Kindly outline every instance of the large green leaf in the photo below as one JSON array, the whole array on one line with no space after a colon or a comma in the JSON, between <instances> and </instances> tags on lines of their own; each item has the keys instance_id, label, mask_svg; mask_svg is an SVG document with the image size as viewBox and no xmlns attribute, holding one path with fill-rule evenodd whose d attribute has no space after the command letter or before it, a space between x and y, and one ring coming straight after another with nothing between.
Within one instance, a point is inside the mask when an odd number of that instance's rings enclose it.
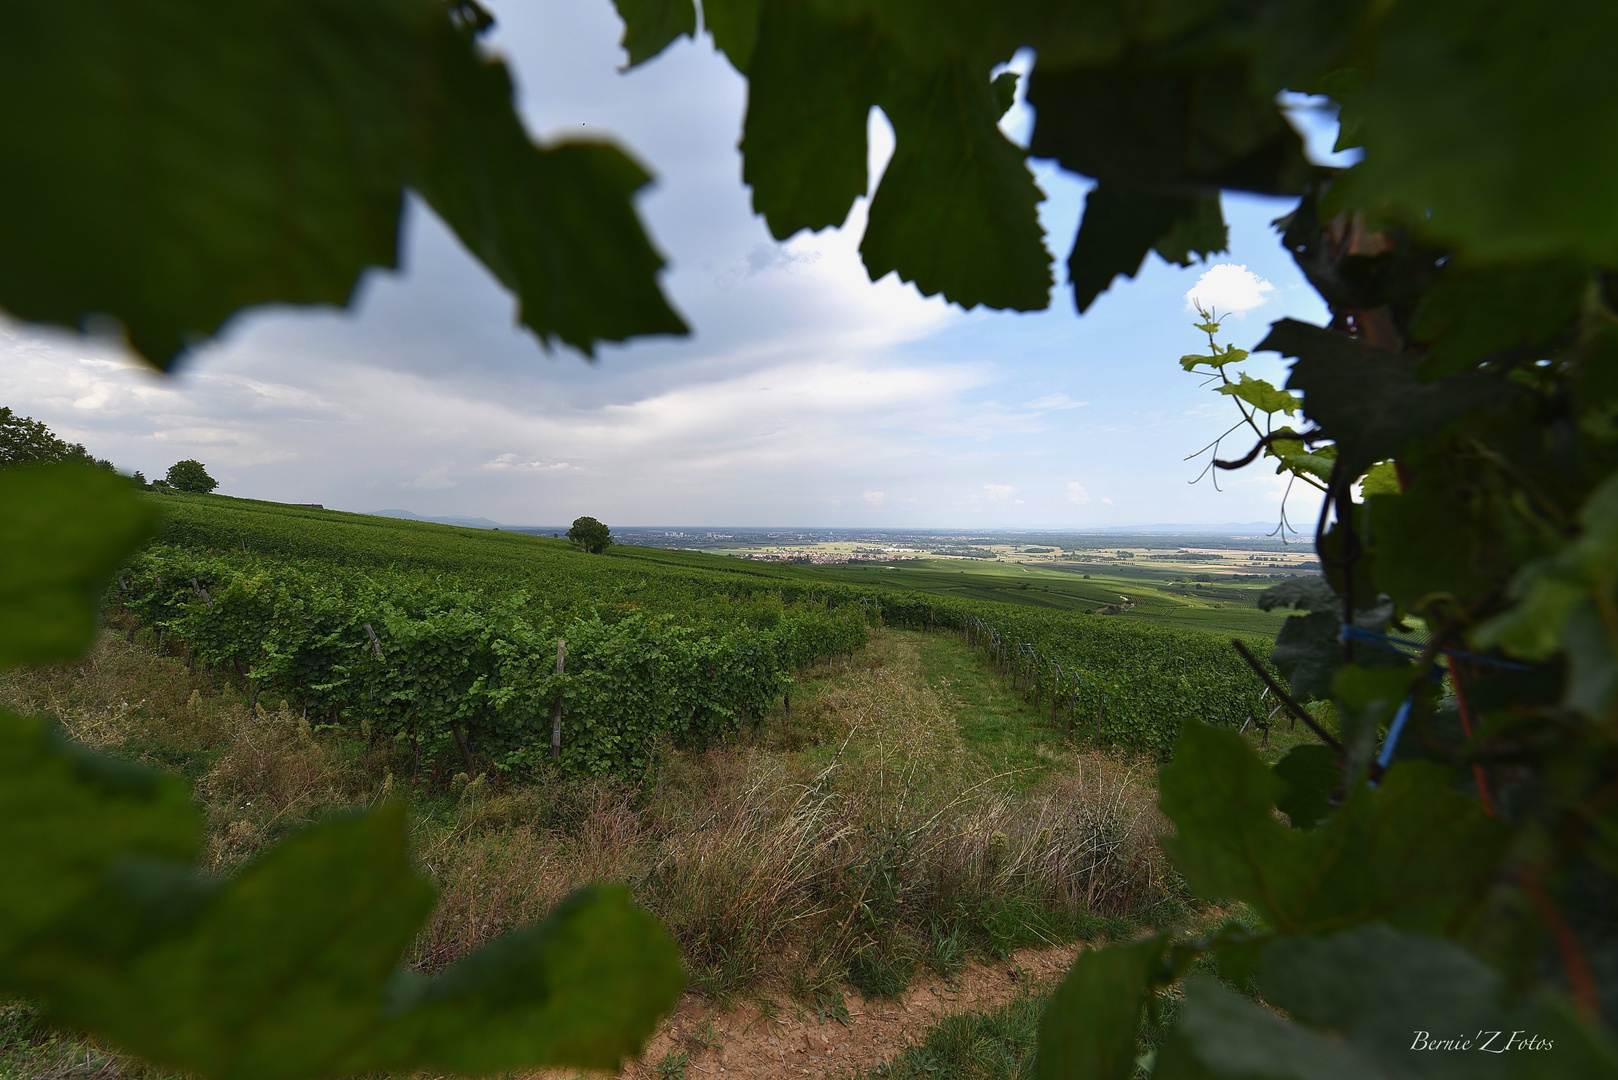
<instances>
[{"instance_id":1,"label":"large green leaf","mask_svg":"<svg viewBox=\"0 0 1618 1080\"><path fill-rule=\"evenodd\" d=\"M1083 215L1067 262L1077 310L1084 312L1118 275L1135 277L1148 254L1160 246L1169 249L1164 258L1188 258L1192 249L1204 254L1224 248L1225 228L1217 196L1136 193L1126 184L1101 183L1087 194Z\"/></svg>"},{"instance_id":2,"label":"large green leaf","mask_svg":"<svg viewBox=\"0 0 1618 1080\"><path fill-rule=\"evenodd\" d=\"M334 819L289 838L228 883L195 878L183 864L122 863L86 904L19 949L10 966L10 987L41 1000L55 1020L101 1032L146 1059L210 1076L262 1080L332 1074L351 1046L371 1033L385 1004L383 991L400 956L433 904L433 890L410 866L405 811L396 804L372 815Z\"/></svg>"},{"instance_id":3,"label":"large green leaf","mask_svg":"<svg viewBox=\"0 0 1618 1080\"><path fill-rule=\"evenodd\" d=\"M60 737L44 721L19 718L0 710L0 867L0 974L7 970L7 954L18 943L91 894L113 862L132 857L189 861L197 854L201 824L182 781L88 751Z\"/></svg>"},{"instance_id":4,"label":"large green leaf","mask_svg":"<svg viewBox=\"0 0 1618 1080\"><path fill-rule=\"evenodd\" d=\"M106 585L131 552L154 533L158 516L154 502L141 496L130 481L108 471L84 464L57 463L0 469L0 665L68 659L88 648L98 628L100 601Z\"/></svg>"},{"instance_id":5,"label":"large green leaf","mask_svg":"<svg viewBox=\"0 0 1618 1080\"><path fill-rule=\"evenodd\" d=\"M654 917L630 904L623 889L582 889L537 926L505 936L431 980L395 966L433 904L433 890L411 868L404 811L393 804L374 814L333 819L292 836L228 882L199 878L183 863L126 858L114 864L86 899L13 949L0 971L0 988L39 1000L54 1020L96 1031L149 1060L215 1078L281 1080L392 1070L447 1069L468 1074L548 1065L611 1069L639 1047L679 994L683 981L677 949Z\"/></svg>"},{"instance_id":6,"label":"large green leaf","mask_svg":"<svg viewBox=\"0 0 1618 1080\"><path fill-rule=\"evenodd\" d=\"M473 253L519 300L519 319L545 343L556 337L590 354L596 340L620 340L636 334L684 332L684 325L662 296L655 281L663 261L646 238L630 199L651 177L619 149L603 143L571 142L540 150L531 142L512 108L513 90L504 64L481 57L464 32L445 26L433 37L436 82L424 96L412 182Z\"/></svg>"},{"instance_id":7,"label":"large green leaf","mask_svg":"<svg viewBox=\"0 0 1618 1080\"><path fill-rule=\"evenodd\" d=\"M744 181L753 188L753 210L764 215L773 236L783 240L803 229L815 230L842 224L857 197L868 189L866 133L868 114L887 75L888 57L866 24L845 25L822 18L807 4L765 3L759 15L742 143Z\"/></svg>"},{"instance_id":8,"label":"large green leaf","mask_svg":"<svg viewBox=\"0 0 1618 1080\"><path fill-rule=\"evenodd\" d=\"M1164 193L1198 186L1205 191L1228 188L1278 194L1300 192L1309 171L1300 139L1275 106L1273 91L1258 87L1243 62L1212 54L1186 56L1181 50L1165 49L1162 53L1140 52L1115 66L1058 66L1041 62L1030 77L1028 97L1038 116L1029 149L1035 156L1056 158L1066 169L1106 182L1119 182L1147 191L1160 184Z\"/></svg>"},{"instance_id":9,"label":"large green leaf","mask_svg":"<svg viewBox=\"0 0 1618 1080\"><path fill-rule=\"evenodd\" d=\"M539 925L506 935L430 980L401 972L392 988L391 1007L397 1011L379 1037L375 1055L356 1058L352 1064L369 1068L436 1068L463 1074L504 1072L545 1061L611 1071L636 1052L680 995L684 981L678 948L654 916L631 903L626 888L599 886L576 891Z\"/></svg>"},{"instance_id":10,"label":"large green leaf","mask_svg":"<svg viewBox=\"0 0 1618 1080\"><path fill-rule=\"evenodd\" d=\"M628 54L630 66L636 66L658 54L678 37L694 35L696 27L696 11L693 0L612 0L626 27L621 43Z\"/></svg>"},{"instance_id":11,"label":"large green leaf","mask_svg":"<svg viewBox=\"0 0 1618 1080\"><path fill-rule=\"evenodd\" d=\"M1158 935L1136 943L1082 951L1052 997L1040 1021L1034 1076L1038 1080L1065 1080L1082 1077L1088 1080L1127 1080L1135 1074L1138 1031L1142 1015L1162 971L1169 944L1166 936Z\"/></svg>"},{"instance_id":12,"label":"large green leaf","mask_svg":"<svg viewBox=\"0 0 1618 1080\"><path fill-rule=\"evenodd\" d=\"M74 327L102 315L119 320L137 352L165 368L186 347L214 333L240 308L264 302L346 304L366 267L394 267L404 190L415 185L491 270L519 295L525 322L539 334L589 349L594 341L683 328L655 287L657 266L628 199L645 176L616 150L591 148L584 168L573 154L547 155L529 141L516 116L503 66L482 57L474 37L487 21L473 5L421 0L285 0L221 7L184 0L133 0L113 6L69 0L10 9L0 45L0 141L8 148L0 167L0 305L16 316Z\"/></svg>"},{"instance_id":13,"label":"large green leaf","mask_svg":"<svg viewBox=\"0 0 1618 1080\"><path fill-rule=\"evenodd\" d=\"M1482 646L1500 646L1519 656L1541 659L1565 649L1571 663L1565 699L1569 705L1593 716L1605 716L1618 689L1618 638L1608 616L1618 595L1618 476L1611 476L1595 489L1580 512L1581 533L1555 555L1529 563L1515 577L1510 588L1517 605L1480 628L1473 638Z\"/></svg>"},{"instance_id":14,"label":"large green leaf","mask_svg":"<svg viewBox=\"0 0 1618 1080\"><path fill-rule=\"evenodd\" d=\"M1043 196L1023 160L1023 152L1007 140L996 124L1000 110L994 89L987 78L957 64L892 86L880 99L894 126L897 146L872 201L861 253L873 281L894 270L926 295L940 293L966 309L980 304L999 309L1033 310L1047 307L1052 279L1036 208Z\"/></svg>"},{"instance_id":15,"label":"large green leaf","mask_svg":"<svg viewBox=\"0 0 1618 1080\"><path fill-rule=\"evenodd\" d=\"M1370 53L1359 67L1360 85L1344 96L1345 140L1364 146L1365 160L1351 171L1336 196L1340 203L1388 210L1480 260L1495 261L1571 256L1609 265L1618 260L1618 199L1612 195L1611 178L1618 169L1618 77L1606 46L1618 36L1618 8L1604 0L1445 2L1389 5L1375 31Z\"/></svg>"},{"instance_id":16,"label":"large green leaf","mask_svg":"<svg viewBox=\"0 0 1618 1080\"><path fill-rule=\"evenodd\" d=\"M1245 900L1272 926L1284 932L1323 932L1359 921L1382 919L1399 925L1440 931L1465 914L1502 851L1504 826L1485 815L1477 801L1455 792L1444 769L1420 763L1395 765L1377 788L1359 785L1331 820L1306 833L1287 828L1271 813L1287 786L1235 732L1187 724L1160 779L1161 805L1177 832L1161 842L1193 890L1206 898Z\"/></svg>"},{"instance_id":17,"label":"large green leaf","mask_svg":"<svg viewBox=\"0 0 1618 1080\"><path fill-rule=\"evenodd\" d=\"M1452 942L1371 923L1327 938L1287 938L1269 944L1257 981L1265 999L1286 1018L1202 975L1186 980L1183 1016L1171 1034L1152 1075L1159 1080L1367 1080L1373 1078L1424 1080L1487 1080L1498 1077L1611 1077L1618 1074L1618 1057L1606 1035L1573 1019L1557 996L1543 994L1527 1001L1513 1000L1499 974Z\"/></svg>"},{"instance_id":18,"label":"large green leaf","mask_svg":"<svg viewBox=\"0 0 1618 1080\"><path fill-rule=\"evenodd\" d=\"M1512 387L1497 375L1467 371L1424 383L1419 377L1417 361L1339 333L1291 319L1278 320L1255 350L1272 350L1296 358L1286 389L1304 391L1304 411L1337 446L1342 469L1356 478L1377 461L1398 457L1410 439L1433 431L1477 409L1499 408L1511 399Z\"/></svg>"}]
</instances>

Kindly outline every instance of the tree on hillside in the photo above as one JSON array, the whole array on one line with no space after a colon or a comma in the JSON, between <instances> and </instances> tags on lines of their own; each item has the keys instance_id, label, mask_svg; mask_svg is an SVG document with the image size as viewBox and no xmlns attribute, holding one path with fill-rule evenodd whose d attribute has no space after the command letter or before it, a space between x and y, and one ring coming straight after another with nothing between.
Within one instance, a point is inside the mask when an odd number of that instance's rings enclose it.
<instances>
[{"instance_id":1,"label":"tree on hillside","mask_svg":"<svg viewBox=\"0 0 1618 1080\"><path fill-rule=\"evenodd\" d=\"M194 459L184 459L171 466L166 474L166 481L169 486L181 491L195 493L208 493L217 488L218 482L208 474L203 463Z\"/></svg>"},{"instance_id":2,"label":"tree on hillside","mask_svg":"<svg viewBox=\"0 0 1618 1080\"><path fill-rule=\"evenodd\" d=\"M610 530L605 524L590 516L582 516L574 521L567 534L568 539L583 550L593 554L603 553L612 542Z\"/></svg>"},{"instance_id":3,"label":"tree on hillside","mask_svg":"<svg viewBox=\"0 0 1618 1080\"><path fill-rule=\"evenodd\" d=\"M26 416L19 416L10 407L0 407L0 466L47 462L84 462L110 471L115 468L109 460L94 458L82 444L70 444L58 437L42 422Z\"/></svg>"}]
</instances>

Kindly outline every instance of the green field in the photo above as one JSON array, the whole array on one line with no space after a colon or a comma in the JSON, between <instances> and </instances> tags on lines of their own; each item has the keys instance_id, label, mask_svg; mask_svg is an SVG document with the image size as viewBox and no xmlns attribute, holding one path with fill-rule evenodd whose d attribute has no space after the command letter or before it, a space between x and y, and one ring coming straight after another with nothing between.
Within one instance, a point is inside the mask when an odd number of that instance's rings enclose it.
<instances>
[{"instance_id":1,"label":"green field","mask_svg":"<svg viewBox=\"0 0 1618 1080\"><path fill-rule=\"evenodd\" d=\"M1018 604L1064 611L1091 612L1118 608L1113 617L1212 632L1273 637L1284 617L1281 612L1263 612L1256 607L1257 595L1274 580L1201 573L1213 581L1189 581L1200 573L1166 562L1145 563L1139 567L1077 563L1019 563L978 560L922 559L884 564L846 564L800 568L798 573L863 588L893 588L932 593L968 600Z\"/></svg>"}]
</instances>

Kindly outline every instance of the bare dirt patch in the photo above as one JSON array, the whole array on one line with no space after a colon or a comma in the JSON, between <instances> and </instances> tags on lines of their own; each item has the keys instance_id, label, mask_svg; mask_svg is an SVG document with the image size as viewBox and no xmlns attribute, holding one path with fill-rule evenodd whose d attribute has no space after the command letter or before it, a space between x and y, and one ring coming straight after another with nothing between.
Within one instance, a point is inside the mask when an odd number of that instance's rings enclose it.
<instances>
[{"instance_id":1,"label":"bare dirt patch","mask_svg":"<svg viewBox=\"0 0 1618 1080\"><path fill-rule=\"evenodd\" d=\"M661 1075L657 1066L686 1055L683 1067L686 1077L762 1078L842 1077L861 1073L899 1055L946 1014L993 1009L1026 990L1050 986L1066 972L1082 945L1022 949L1000 962L968 964L949 981L935 977L922 980L897 997L865 1000L857 994L845 994L841 1002L848 1016L845 1021L835 1014L837 1001L813 1009L772 996L767 1007L758 1001L740 1002L722 1008L696 995L688 995L649 1042L642 1060L627 1065L620 1075L631 1080L663 1080L676 1070L667 1066Z\"/></svg>"}]
</instances>

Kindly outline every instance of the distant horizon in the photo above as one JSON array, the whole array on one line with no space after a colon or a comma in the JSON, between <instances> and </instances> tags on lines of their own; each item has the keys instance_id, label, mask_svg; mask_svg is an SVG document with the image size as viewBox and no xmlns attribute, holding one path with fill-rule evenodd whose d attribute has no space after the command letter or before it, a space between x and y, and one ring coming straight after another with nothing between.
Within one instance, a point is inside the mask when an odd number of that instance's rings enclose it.
<instances>
[{"instance_id":1,"label":"distant horizon","mask_svg":"<svg viewBox=\"0 0 1618 1080\"><path fill-rule=\"evenodd\" d=\"M814 533L854 532L873 534L914 535L936 533L990 535L1111 535L1131 533L1205 535L1216 536L1247 535L1255 531L1272 532L1277 524L1272 522L1160 522L1074 527L935 525L926 526L806 525L675 524L617 525L607 522L609 529L626 532L733 532L756 533L783 532ZM424 515L401 507L359 512L364 516L382 516L444 524L518 531L566 531L571 523L541 524L521 524L496 521L487 517L467 515Z\"/></svg>"}]
</instances>

